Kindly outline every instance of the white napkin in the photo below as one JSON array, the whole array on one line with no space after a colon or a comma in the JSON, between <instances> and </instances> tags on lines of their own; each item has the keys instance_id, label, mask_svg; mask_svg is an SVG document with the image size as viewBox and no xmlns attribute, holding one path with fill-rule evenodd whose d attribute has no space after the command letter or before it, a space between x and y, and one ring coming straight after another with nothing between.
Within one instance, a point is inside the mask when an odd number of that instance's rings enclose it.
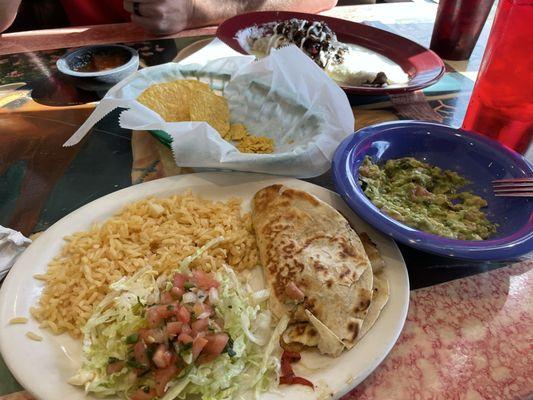
<instances>
[{"instance_id":1,"label":"white napkin","mask_svg":"<svg viewBox=\"0 0 533 400\"><path fill-rule=\"evenodd\" d=\"M0 225L0 280L2 280L8 272L20 254L31 244L31 240L22 235L20 232L4 227Z\"/></svg>"},{"instance_id":2,"label":"white napkin","mask_svg":"<svg viewBox=\"0 0 533 400\"><path fill-rule=\"evenodd\" d=\"M242 57L242 54L234 50L226 44L219 39L215 37L210 43L194 53L180 61L179 64L183 65L190 64L197 64L202 65L207 63L207 62L222 58L231 57L235 56ZM252 59L256 58L253 56L248 56Z\"/></svg>"}]
</instances>

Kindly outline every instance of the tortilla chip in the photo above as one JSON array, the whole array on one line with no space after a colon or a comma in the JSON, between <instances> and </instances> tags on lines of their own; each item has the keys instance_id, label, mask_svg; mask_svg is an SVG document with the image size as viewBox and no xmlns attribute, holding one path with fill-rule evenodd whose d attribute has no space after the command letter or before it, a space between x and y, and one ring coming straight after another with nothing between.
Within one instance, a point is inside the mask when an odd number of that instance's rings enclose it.
<instances>
[{"instance_id":1,"label":"tortilla chip","mask_svg":"<svg viewBox=\"0 0 533 400\"><path fill-rule=\"evenodd\" d=\"M203 121L209 123L225 140L238 142L237 147L243 153L274 153L274 141L268 137L250 135L245 125L239 123L230 125L230 120L228 101L223 97L218 95L205 83L190 79L184 79L152 85L142 92L137 101L156 112L167 122L192 121Z\"/></svg>"},{"instance_id":2,"label":"tortilla chip","mask_svg":"<svg viewBox=\"0 0 533 400\"><path fill-rule=\"evenodd\" d=\"M181 84L185 86L194 91L196 90L208 92L212 93L212 91L208 84L195 80L188 79L186 80L180 80Z\"/></svg>"},{"instance_id":3,"label":"tortilla chip","mask_svg":"<svg viewBox=\"0 0 533 400\"><path fill-rule=\"evenodd\" d=\"M224 137L230 130L229 114L229 107L226 99L211 92L197 90L194 92L194 96L190 99L190 115L191 121L204 121L208 123Z\"/></svg>"},{"instance_id":4,"label":"tortilla chip","mask_svg":"<svg viewBox=\"0 0 533 400\"><path fill-rule=\"evenodd\" d=\"M274 149L274 144L273 139L267 137L261 136L247 136L240 140L236 146L238 150L244 153L257 153L268 154L273 153Z\"/></svg>"},{"instance_id":5,"label":"tortilla chip","mask_svg":"<svg viewBox=\"0 0 533 400\"><path fill-rule=\"evenodd\" d=\"M167 122L171 122L186 121L190 119L189 111L189 107L191 95L191 89L185 85L181 84L179 80L177 81L155 84L144 90L137 99L138 102L155 111Z\"/></svg>"},{"instance_id":6,"label":"tortilla chip","mask_svg":"<svg viewBox=\"0 0 533 400\"><path fill-rule=\"evenodd\" d=\"M239 123L235 124L231 124L229 134L229 139L231 140L238 141L244 139L247 135L248 137L248 132L246 128L243 124Z\"/></svg>"}]
</instances>

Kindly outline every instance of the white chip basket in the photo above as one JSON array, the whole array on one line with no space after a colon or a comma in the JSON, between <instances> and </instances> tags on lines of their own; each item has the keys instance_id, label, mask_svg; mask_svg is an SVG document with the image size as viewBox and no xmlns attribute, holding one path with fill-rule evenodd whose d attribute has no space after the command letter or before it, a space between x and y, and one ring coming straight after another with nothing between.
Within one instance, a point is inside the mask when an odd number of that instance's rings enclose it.
<instances>
[{"instance_id":1,"label":"white chip basket","mask_svg":"<svg viewBox=\"0 0 533 400\"><path fill-rule=\"evenodd\" d=\"M114 108L123 107L128 109L121 114L119 126L128 129L153 131L158 137L171 146L177 166L225 169L301 177L310 177L320 175L329 169L332 156L340 141L353 131L354 118L346 95L329 77L295 46L274 50L271 55L259 61L247 56L221 58L204 64L189 64L185 65L170 63L143 69L130 76L110 90L90 118L94 120L93 124ZM135 100L143 90L155 83L171 81L178 79L196 79L209 84L212 89L228 99L232 123L244 123L251 134L270 137L274 140L275 150L273 154L242 153L232 144L221 138L217 131L205 122L166 122L156 113ZM77 132L65 145L71 145L80 141L85 132Z\"/></svg>"}]
</instances>

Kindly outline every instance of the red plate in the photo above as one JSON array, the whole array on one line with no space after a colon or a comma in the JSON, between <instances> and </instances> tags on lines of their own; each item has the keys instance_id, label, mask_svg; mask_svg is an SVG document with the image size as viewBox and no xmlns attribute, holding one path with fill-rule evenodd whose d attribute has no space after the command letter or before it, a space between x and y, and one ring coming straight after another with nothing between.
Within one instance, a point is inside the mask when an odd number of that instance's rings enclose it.
<instances>
[{"instance_id":1,"label":"red plate","mask_svg":"<svg viewBox=\"0 0 533 400\"><path fill-rule=\"evenodd\" d=\"M445 71L444 63L435 53L412 41L400 36L370 26L336 18L312 14L292 12L255 12L238 15L227 20L220 25L217 31L216 36L236 51L246 54L245 50L241 47L235 37L238 31L251 26L294 18L326 22L335 33L340 41L363 46L396 62L409 75L410 81L405 84L390 85L385 87L340 86L348 93L371 95L378 95L403 93L421 89L436 83L443 75Z\"/></svg>"}]
</instances>

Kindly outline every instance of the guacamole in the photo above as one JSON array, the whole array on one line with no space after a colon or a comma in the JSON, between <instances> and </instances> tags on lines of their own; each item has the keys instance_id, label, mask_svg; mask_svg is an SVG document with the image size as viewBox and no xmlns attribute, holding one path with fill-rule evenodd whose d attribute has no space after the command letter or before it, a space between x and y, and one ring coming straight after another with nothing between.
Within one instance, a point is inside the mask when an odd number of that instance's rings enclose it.
<instances>
[{"instance_id":1,"label":"guacamole","mask_svg":"<svg viewBox=\"0 0 533 400\"><path fill-rule=\"evenodd\" d=\"M496 224L491 223L481 209L487 206L487 202L482 198L470 192L458 190L463 186L470 182L455 172L426 164L411 157L389 160L383 165L373 164L368 155L359 169L359 182L364 192L374 205L393 218L411 227L445 237L464 240L480 240L485 239L496 232Z\"/></svg>"}]
</instances>

